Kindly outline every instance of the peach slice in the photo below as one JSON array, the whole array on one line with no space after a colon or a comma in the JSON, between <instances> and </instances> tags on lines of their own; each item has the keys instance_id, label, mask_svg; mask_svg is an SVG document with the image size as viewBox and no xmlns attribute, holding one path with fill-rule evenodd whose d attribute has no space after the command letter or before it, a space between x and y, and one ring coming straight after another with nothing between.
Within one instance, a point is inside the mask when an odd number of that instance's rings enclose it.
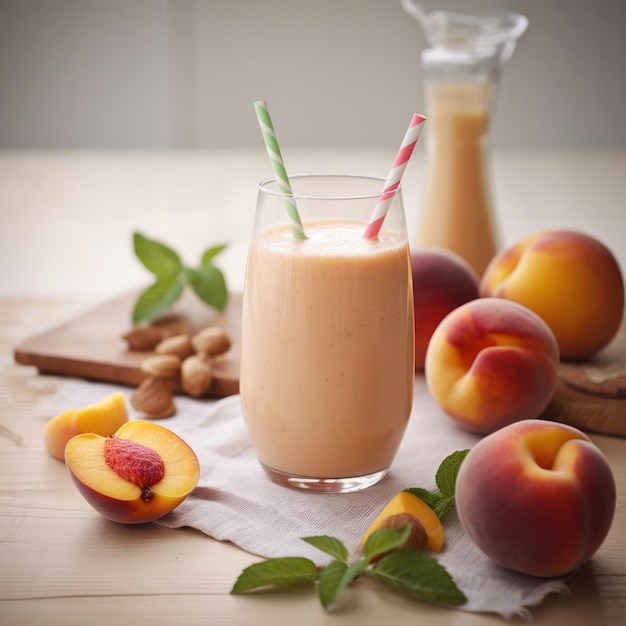
<instances>
[{"instance_id":1,"label":"peach slice","mask_svg":"<svg viewBox=\"0 0 626 626\"><path fill-rule=\"evenodd\" d=\"M56 415L47 422L43 430L44 441L47 449L51 456L63 461L65 448L68 441L76 435L84 433L94 433L99 435L106 436L114 434L121 425L128 421L128 412L125 400L124 393L116 392L95 403L80 409L68 409Z\"/></svg>"},{"instance_id":2,"label":"peach slice","mask_svg":"<svg viewBox=\"0 0 626 626\"><path fill-rule=\"evenodd\" d=\"M444 540L444 534L443 527L440 520L432 509L418 497L408 492L404 492L397 493L383 509L363 535L360 542L362 546L369 536L375 531L384 527L385 520L391 516L407 513L418 519L422 524L427 535L427 539L426 548L434 552L439 552L442 548Z\"/></svg>"},{"instance_id":3,"label":"peach slice","mask_svg":"<svg viewBox=\"0 0 626 626\"><path fill-rule=\"evenodd\" d=\"M139 420L133 420L122 425L113 436L105 437L91 433L76 435L68 443L65 450L65 459L70 475L79 491L94 509L107 518L117 522L133 524L153 521L165 515L181 503L196 486L200 473L199 462L193 450L177 435L168 429L156 423Z\"/></svg>"}]
</instances>

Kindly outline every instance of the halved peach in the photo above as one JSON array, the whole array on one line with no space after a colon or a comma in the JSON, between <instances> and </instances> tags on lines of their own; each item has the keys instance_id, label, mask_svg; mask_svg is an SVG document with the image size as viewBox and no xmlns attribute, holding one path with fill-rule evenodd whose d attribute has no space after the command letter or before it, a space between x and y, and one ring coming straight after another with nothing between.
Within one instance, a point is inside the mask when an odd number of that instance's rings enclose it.
<instances>
[{"instance_id":1,"label":"halved peach","mask_svg":"<svg viewBox=\"0 0 626 626\"><path fill-rule=\"evenodd\" d=\"M117 522L133 524L153 521L165 515L181 503L196 486L201 471L196 454L180 437L168 429L156 423L140 420L133 420L122 425L113 436L105 437L90 433L75 436L68 443L65 450L65 460L71 477L80 492L95 510L107 518Z\"/></svg>"},{"instance_id":2,"label":"halved peach","mask_svg":"<svg viewBox=\"0 0 626 626\"><path fill-rule=\"evenodd\" d=\"M426 503L416 496L408 492L403 492L397 493L383 509L364 534L360 542L362 546L367 539L374 531L378 530L384 526L385 519L391 516L403 513L407 513L415 517L422 523L427 535L427 539L426 548L434 552L439 552L442 548L444 540L444 534L443 527L440 520L436 514Z\"/></svg>"},{"instance_id":3,"label":"halved peach","mask_svg":"<svg viewBox=\"0 0 626 626\"><path fill-rule=\"evenodd\" d=\"M43 431L44 442L50 455L60 460L64 460L64 453L67 442L74 436L84 433L94 433L99 435L106 436L114 434L121 425L128 421L128 412L124 394L120 392L116 392L95 403L79 409L68 409L56 415L45 424Z\"/></svg>"}]
</instances>

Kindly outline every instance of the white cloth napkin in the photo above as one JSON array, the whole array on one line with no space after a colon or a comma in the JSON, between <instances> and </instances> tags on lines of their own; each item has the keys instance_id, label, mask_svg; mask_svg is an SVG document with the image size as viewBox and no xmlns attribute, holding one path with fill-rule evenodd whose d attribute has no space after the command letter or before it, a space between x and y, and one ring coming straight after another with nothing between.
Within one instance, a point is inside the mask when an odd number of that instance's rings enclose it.
<instances>
[{"instance_id":1,"label":"white cloth napkin","mask_svg":"<svg viewBox=\"0 0 626 626\"><path fill-rule=\"evenodd\" d=\"M215 402L176 397L177 416L159 422L183 438L195 450L201 465L201 476L197 488L178 508L157 522L171 528L192 527L218 540L228 541L255 555L265 557L304 556L323 566L331 558L303 542L302 536L330 535L341 539L353 555L357 555L360 537L382 508L397 492L409 487L435 488L435 473L441 461L454 451L472 447L480 439L457 426L440 411L427 391L422 378L417 377L414 406L405 437L390 471L380 483L363 491L350 494L320 494L304 493L276 485L268 479L257 461L249 440L241 412L239 396L232 396ZM469 600L460 609L478 612L494 612L508 618L517 615L529 617L528 607L539 604L549 593L568 593L564 579L543 580L511 572L499 566L483 555L463 529L454 512L449 512L444 521L445 547L436 557L447 570ZM66 408L84 406L118 390L130 395L129 389L63 378L55 395L46 399L46 411L51 415Z\"/></svg>"}]
</instances>

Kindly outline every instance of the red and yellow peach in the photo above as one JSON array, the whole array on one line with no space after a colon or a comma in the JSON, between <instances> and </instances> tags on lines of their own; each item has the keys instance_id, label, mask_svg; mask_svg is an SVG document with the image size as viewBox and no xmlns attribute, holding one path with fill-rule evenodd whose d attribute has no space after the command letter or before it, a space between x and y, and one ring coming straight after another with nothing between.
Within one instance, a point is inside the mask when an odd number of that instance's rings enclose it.
<instances>
[{"instance_id":1,"label":"red and yellow peach","mask_svg":"<svg viewBox=\"0 0 626 626\"><path fill-rule=\"evenodd\" d=\"M415 334L415 364L417 372L423 370L427 347L434 330L445 316L458 306L479 297L479 277L469 263L457 254L442 248L422 248L411 253L414 306Z\"/></svg>"},{"instance_id":2,"label":"red and yellow peach","mask_svg":"<svg viewBox=\"0 0 626 626\"><path fill-rule=\"evenodd\" d=\"M610 529L616 506L616 484L608 461L586 435L577 429L560 423L540 420L525 420L503 428L485 437L472 448L462 463L456 482L456 506L461 523L478 547L490 558L508 569L538 577L556 577L571 572L589 560L602 544Z\"/></svg>"},{"instance_id":3,"label":"red and yellow peach","mask_svg":"<svg viewBox=\"0 0 626 626\"><path fill-rule=\"evenodd\" d=\"M93 433L104 436L113 435L128 419L128 413L124 393L116 392L95 403L79 409L68 409L56 415L45 424L43 431L44 442L50 455L63 462L65 447L68 441L76 435L84 433Z\"/></svg>"},{"instance_id":4,"label":"red and yellow peach","mask_svg":"<svg viewBox=\"0 0 626 626\"><path fill-rule=\"evenodd\" d=\"M386 521L393 517L405 514L419 521L426 534L426 548L437 553L442 549L444 541L444 531L441 521L432 509L421 499L411 493L403 491L394 496L381 511L362 536L360 544L364 545L369 536L375 531L386 527Z\"/></svg>"},{"instance_id":5,"label":"red and yellow peach","mask_svg":"<svg viewBox=\"0 0 626 626\"><path fill-rule=\"evenodd\" d=\"M616 258L602 243L590 236L579 232L566 230L548 230L530 236L495 256L487 268L481 280L481 295L510 299L526 306L543 318L553 331L558 342L562 359L586 359L606 346L618 331L624 312L624 281Z\"/></svg>"},{"instance_id":6,"label":"red and yellow peach","mask_svg":"<svg viewBox=\"0 0 626 626\"><path fill-rule=\"evenodd\" d=\"M117 522L132 524L154 521L168 513L181 503L196 486L200 473L199 462L194 452L183 440L170 430L153 422L135 420L125 423L113 436L104 437L91 433L77 435L68 442L65 451L66 464L72 479L79 491L95 510L107 518Z\"/></svg>"},{"instance_id":7,"label":"red and yellow peach","mask_svg":"<svg viewBox=\"0 0 626 626\"><path fill-rule=\"evenodd\" d=\"M559 353L557 343L550 329L540 317L525 307L511 301L495 298L480 298L460 306L447 315L434 332L428 347L425 364L425 378L430 393L444 411L459 424L473 431L485 434L519 420L538 417L548 404L554 393L558 379Z\"/></svg>"}]
</instances>

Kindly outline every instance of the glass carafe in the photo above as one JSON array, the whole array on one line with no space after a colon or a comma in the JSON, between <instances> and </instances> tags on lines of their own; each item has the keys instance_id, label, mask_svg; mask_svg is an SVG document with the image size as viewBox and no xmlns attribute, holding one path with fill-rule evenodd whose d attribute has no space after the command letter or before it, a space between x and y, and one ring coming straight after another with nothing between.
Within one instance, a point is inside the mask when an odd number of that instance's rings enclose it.
<instances>
[{"instance_id":1,"label":"glass carafe","mask_svg":"<svg viewBox=\"0 0 626 626\"><path fill-rule=\"evenodd\" d=\"M403 8L418 20L424 30L428 47L421 53L421 66L427 123L427 178L425 199L416 241L418 247L439 246L452 250L466 259L480 276L498 249L498 237L495 225L491 175L490 128L501 70L513 53L517 40L527 28L528 18L515 13L500 11L468 14L442 10L427 11L424 4L409 0L402 0Z\"/></svg>"}]
</instances>

